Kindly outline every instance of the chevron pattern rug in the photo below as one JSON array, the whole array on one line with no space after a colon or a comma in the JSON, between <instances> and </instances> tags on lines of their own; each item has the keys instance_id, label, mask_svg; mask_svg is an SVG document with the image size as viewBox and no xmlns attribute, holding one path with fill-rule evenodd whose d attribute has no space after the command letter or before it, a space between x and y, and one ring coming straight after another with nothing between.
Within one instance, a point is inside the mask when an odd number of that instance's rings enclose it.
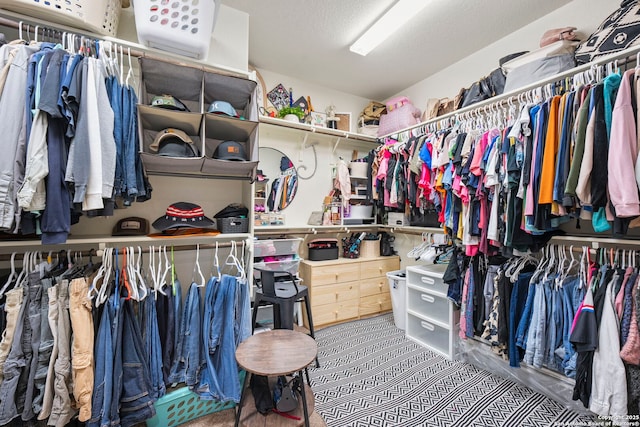
<instances>
[{"instance_id":1,"label":"chevron pattern rug","mask_svg":"<svg viewBox=\"0 0 640 427\"><path fill-rule=\"evenodd\" d=\"M452 362L405 338L403 331L394 326L392 313L338 325L316 331L321 367L317 369L313 363L309 371L317 410L329 427L366 426L430 426L482 426L526 427L586 425L594 419L571 411L560 404L528 388L462 362Z\"/></svg>"}]
</instances>

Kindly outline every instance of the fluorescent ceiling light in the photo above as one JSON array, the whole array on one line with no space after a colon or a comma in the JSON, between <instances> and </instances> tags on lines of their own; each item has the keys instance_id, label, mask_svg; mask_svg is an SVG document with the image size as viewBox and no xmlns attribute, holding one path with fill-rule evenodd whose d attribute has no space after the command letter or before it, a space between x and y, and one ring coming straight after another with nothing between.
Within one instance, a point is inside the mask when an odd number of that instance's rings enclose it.
<instances>
[{"instance_id":1,"label":"fluorescent ceiling light","mask_svg":"<svg viewBox=\"0 0 640 427\"><path fill-rule=\"evenodd\" d=\"M427 4L428 0L400 0L390 9L361 36L355 43L350 46L350 51L365 56L423 9Z\"/></svg>"}]
</instances>

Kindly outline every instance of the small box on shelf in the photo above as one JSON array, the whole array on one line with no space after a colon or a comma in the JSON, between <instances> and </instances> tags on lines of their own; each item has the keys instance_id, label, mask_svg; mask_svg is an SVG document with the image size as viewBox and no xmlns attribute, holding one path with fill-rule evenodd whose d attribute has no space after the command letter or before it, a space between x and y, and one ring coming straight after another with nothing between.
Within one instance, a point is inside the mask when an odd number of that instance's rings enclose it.
<instances>
[{"instance_id":1,"label":"small box on shelf","mask_svg":"<svg viewBox=\"0 0 640 427\"><path fill-rule=\"evenodd\" d=\"M406 215L402 212L388 212L387 217L387 225L404 226L408 226L409 224L409 219L407 215Z\"/></svg>"},{"instance_id":2,"label":"small box on shelf","mask_svg":"<svg viewBox=\"0 0 640 427\"><path fill-rule=\"evenodd\" d=\"M217 228L220 232L224 234L229 233L248 233L249 225L249 218L230 217L232 218L217 218L216 221Z\"/></svg>"}]
</instances>

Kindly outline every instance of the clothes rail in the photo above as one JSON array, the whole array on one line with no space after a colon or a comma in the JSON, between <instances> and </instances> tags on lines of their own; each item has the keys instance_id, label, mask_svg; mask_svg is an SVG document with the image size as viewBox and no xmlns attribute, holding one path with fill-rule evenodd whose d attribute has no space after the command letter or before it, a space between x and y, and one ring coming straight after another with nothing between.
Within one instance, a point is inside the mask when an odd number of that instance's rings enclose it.
<instances>
[{"instance_id":1,"label":"clothes rail","mask_svg":"<svg viewBox=\"0 0 640 427\"><path fill-rule=\"evenodd\" d=\"M222 242L217 244L197 244L179 245L166 243L164 244L156 244L152 245L147 242L143 244L117 245L109 245L109 247L121 249L127 247L141 247L141 253L150 253L149 246L165 246L169 248L173 247L173 252L186 251L194 251L198 249L202 250L213 249L223 249L232 247L232 242ZM70 257L77 256L85 257L94 256L98 257L102 255L102 248L98 249L93 248L88 250L78 250L76 251L66 246L56 251L56 250L51 251L52 254L63 252L66 252ZM10 261L12 254L10 253L0 254L0 262L5 261ZM38 252L39 250L35 248L31 251L27 250L13 251L13 252L21 254L27 252ZM50 251L44 251L41 253L46 254Z\"/></svg>"},{"instance_id":2,"label":"clothes rail","mask_svg":"<svg viewBox=\"0 0 640 427\"><path fill-rule=\"evenodd\" d=\"M612 54L595 60L589 63L578 66L566 71L530 84L514 90L488 99L420 123L399 130L379 137L378 139L383 139L390 136L408 132L421 127L441 123L455 118L466 113L470 113L485 109L491 106L500 106L510 100L517 100L519 95L535 90L541 89L546 85L557 82L563 79L572 77L595 68L601 66L618 61L618 65L624 65L630 62L635 62L640 54L640 45L636 45L615 54ZM624 58L626 61L619 61Z\"/></svg>"},{"instance_id":3,"label":"clothes rail","mask_svg":"<svg viewBox=\"0 0 640 427\"><path fill-rule=\"evenodd\" d=\"M248 78L251 74L250 72L220 65L211 65L203 61L191 60L187 58L144 46L140 44L109 36L100 35L79 29L62 25L13 12L2 9L0 9L0 26L17 29L20 29L20 23L34 23L28 27L31 32L35 31L35 24L40 28L49 28L53 30L76 34L100 40L109 41L130 48L130 55L133 57L142 57L170 63L176 65L197 68L203 71L216 73L234 77Z\"/></svg>"}]
</instances>

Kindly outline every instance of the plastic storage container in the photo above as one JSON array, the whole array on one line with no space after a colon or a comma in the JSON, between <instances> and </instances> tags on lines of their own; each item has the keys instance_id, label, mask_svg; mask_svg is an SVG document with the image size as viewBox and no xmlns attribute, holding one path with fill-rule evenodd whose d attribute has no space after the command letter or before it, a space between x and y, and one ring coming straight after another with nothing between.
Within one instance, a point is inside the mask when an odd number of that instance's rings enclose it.
<instances>
[{"instance_id":1,"label":"plastic storage container","mask_svg":"<svg viewBox=\"0 0 640 427\"><path fill-rule=\"evenodd\" d=\"M207 57L220 2L212 0L134 0L134 11L137 34L140 43L150 47L202 60Z\"/></svg>"},{"instance_id":2,"label":"plastic storage container","mask_svg":"<svg viewBox=\"0 0 640 427\"><path fill-rule=\"evenodd\" d=\"M303 239L299 238L288 238L286 239L272 239L256 240L254 244L254 257L276 256L292 254L297 254L300 244Z\"/></svg>"},{"instance_id":3,"label":"plastic storage container","mask_svg":"<svg viewBox=\"0 0 640 427\"><path fill-rule=\"evenodd\" d=\"M52 22L105 35L117 36L121 5L121 0L5 0L0 0L0 7L4 9Z\"/></svg>"},{"instance_id":4,"label":"plastic storage container","mask_svg":"<svg viewBox=\"0 0 640 427\"><path fill-rule=\"evenodd\" d=\"M156 415L152 418L146 421L147 427L168 427L177 426L199 417L231 408L236 406L234 402L221 402L209 400L201 400L198 395L191 391L186 387L182 387L168 393L155 402ZM243 384L246 372L242 369L239 373L239 383Z\"/></svg>"},{"instance_id":5,"label":"plastic storage container","mask_svg":"<svg viewBox=\"0 0 640 427\"><path fill-rule=\"evenodd\" d=\"M308 242L308 259L312 261L316 261L333 260L339 258L339 254L338 239L316 239Z\"/></svg>"},{"instance_id":6,"label":"plastic storage container","mask_svg":"<svg viewBox=\"0 0 640 427\"><path fill-rule=\"evenodd\" d=\"M392 303L392 307L395 326L405 331L406 327L406 270L389 271L387 274Z\"/></svg>"}]
</instances>

